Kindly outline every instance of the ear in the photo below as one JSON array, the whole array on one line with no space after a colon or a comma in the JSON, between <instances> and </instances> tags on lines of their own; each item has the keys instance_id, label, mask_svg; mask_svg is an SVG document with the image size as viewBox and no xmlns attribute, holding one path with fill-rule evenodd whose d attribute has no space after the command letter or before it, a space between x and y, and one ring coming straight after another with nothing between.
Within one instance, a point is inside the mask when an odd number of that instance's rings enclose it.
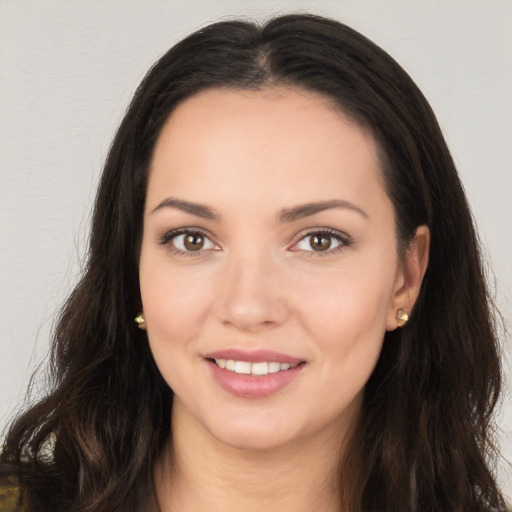
<instances>
[{"instance_id":1,"label":"ear","mask_svg":"<svg viewBox=\"0 0 512 512\"><path fill-rule=\"evenodd\" d=\"M397 275L396 284L393 296L390 302L386 319L386 329L390 331L397 328L399 320L397 317L398 310L402 310L406 314L410 315L412 309L420 292L421 284L428 265L430 241L430 232L428 226L422 225L417 228L415 235L405 252L404 257Z\"/></svg>"},{"instance_id":2,"label":"ear","mask_svg":"<svg viewBox=\"0 0 512 512\"><path fill-rule=\"evenodd\" d=\"M140 330L146 330L146 324L144 314L142 310L135 318L134 320Z\"/></svg>"}]
</instances>

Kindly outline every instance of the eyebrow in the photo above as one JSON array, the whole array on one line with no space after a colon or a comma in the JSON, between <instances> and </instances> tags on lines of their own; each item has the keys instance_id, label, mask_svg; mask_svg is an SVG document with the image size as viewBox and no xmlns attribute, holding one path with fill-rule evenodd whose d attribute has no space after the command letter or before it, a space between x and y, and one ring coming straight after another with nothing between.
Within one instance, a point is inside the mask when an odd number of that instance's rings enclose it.
<instances>
[{"instance_id":1,"label":"eyebrow","mask_svg":"<svg viewBox=\"0 0 512 512\"><path fill-rule=\"evenodd\" d=\"M311 216L322 211L335 208L348 209L358 213L366 219L368 218L368 214L363 210L349 201L341 200L329 200L327 201L313 202L287 209L283 209L278 216L278 221L282 223L292 222L305 217Z\"/></svg>"},{"instance_id":2,"label":"eyebrow","mask_svg":"<svg viewBox=\"0 0 512 512\"><path fill-rule=\"evenodd\" d=\"M220 216L212 209L206 205L170 197L165 199L161 202L152 210L152 214L159 210L167 207L170 208L174 208L194 215L207 220L219 220Z\"/></svg>"},{"instance_id":3,"label":"eyebrow","mask_svg":"<svg viewBox=\"0 0 512 512\"><path fill-rule=\"evenodd\" d=\"M341 200L330 200L308 203L290 208L284 208L278 215L276 220L280 223L289 223L315 214L329 209L338 208L351 210L359 214L367 220L368 214L363 210L349 201ZM194 215L203 219L219 221L221 217L215 210L205 205L180 199L169 197L160 202L152 211L152 214L164 208L174 208Z\"/></svg>"}]
</instances>

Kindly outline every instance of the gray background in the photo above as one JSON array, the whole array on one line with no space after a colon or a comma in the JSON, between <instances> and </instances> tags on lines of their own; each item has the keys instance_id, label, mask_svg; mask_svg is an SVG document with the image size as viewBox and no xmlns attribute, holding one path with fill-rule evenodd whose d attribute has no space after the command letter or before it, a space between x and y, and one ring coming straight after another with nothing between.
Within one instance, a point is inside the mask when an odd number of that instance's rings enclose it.
<instances>
[{"instance_id":1,"label":"gray background","mask_svg":"<svg viewBox=\"0 0 512 512\"><path fill-rule=\"evenodd\" d=\"M465 184L489 262L491 281L495 283L497 301L510 330L512 326L512 172L512 2L508 0L348 0L282 1L201 0L193 1L135 0L0 0L0 430L23 400L30 375L47 354L49 333L56 311L76 281L86 247L90 209L101 166L114 131L139 80L153 61L179 39L209 22L240 14L260 19L277 12L306 10L335 17L366 34L390 53L406 68L427 96L437 114ZM512 421L510 382L499 415L503 460L498 471L507 494L511 497ZM507 374L511 375L511 355L506 361ZM36 380L36 392L43 383Z\"/></svg>"}]
</instances>

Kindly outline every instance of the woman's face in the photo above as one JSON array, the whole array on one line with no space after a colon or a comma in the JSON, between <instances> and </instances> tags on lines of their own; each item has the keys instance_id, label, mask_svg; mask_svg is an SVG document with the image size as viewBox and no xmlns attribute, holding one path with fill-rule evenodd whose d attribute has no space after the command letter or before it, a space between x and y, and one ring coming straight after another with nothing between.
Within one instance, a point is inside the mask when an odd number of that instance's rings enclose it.
<instances>
[{"instance_id":1,"label":"woman's face","mask_svg":"<svg viewBox=\"0 0 512 512\"><path fill-rule=\"evenodd\" d=\"M364 387L378 359L386 329L397 328L396 310L404 305L406 281L397 252L393 206L385 191L374 142L369 135L338 113L321 96L292 89L276 88L261 91L209 90L189 98L176 108L160 135L150 167L140 264L141 294L150 346L161 374L175 393L175 413L224 443L243 448L272 448L312 435L340 435L356 421Z\"/></svg>"}]
</instances>

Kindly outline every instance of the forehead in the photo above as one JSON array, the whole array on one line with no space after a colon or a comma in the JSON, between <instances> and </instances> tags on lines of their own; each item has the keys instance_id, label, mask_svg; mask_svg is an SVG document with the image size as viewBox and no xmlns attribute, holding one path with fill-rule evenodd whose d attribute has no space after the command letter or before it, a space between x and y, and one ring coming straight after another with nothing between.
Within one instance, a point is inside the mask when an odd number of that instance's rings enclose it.
<instances>
[{"instance_id":1,"label":"forehead","mask_svg":"<svg viewBox=\"0 0 512 512\"><path fill-rule=\"evenodd\" d=\"M253 142L279 134L282 138L283 131L287 132L290 138L309 133L319 135L318 128L324 128L324 133L333 128L332 135L336 137L336 129L342 124L365 138L368 145L374 146L375 142L370 134L356 123L352 121L332 99L318 93L295 87L273 86L261 89L211 88L195 94L178 104L169 117L160 134L157 146L181 135L186 130L193 129L198 137L210 130L210 135L229 136L235 141L235 133L228 133L230 128L228 124L240 121L242 131L238 132L240 136L245 136L249 131ZM221 126L226 126L227 130L223 131Z\"/></svg>"},{"instance_id":2,"label":"forehead","mask_svg":"<svg viewBox=\"0 0 512 512\"><path fill-rule=\"evenodd\" d=\"M197 200L207 200L211 193L229 184L230 193L246 191L247 187L269 198L278 193L282 201L293 203L302 200L323 200L335 190L341 193L355 193L360 189L383 189L383 180L378 161L378 151L372 136L345 116L330 100L319 94L292 88L275 87L261 90L212 89L196 94L179 104L167 121L156 144L150 168L148 197L171 187L176 194L194 194Z\"/></svg>"}]
</instances>

